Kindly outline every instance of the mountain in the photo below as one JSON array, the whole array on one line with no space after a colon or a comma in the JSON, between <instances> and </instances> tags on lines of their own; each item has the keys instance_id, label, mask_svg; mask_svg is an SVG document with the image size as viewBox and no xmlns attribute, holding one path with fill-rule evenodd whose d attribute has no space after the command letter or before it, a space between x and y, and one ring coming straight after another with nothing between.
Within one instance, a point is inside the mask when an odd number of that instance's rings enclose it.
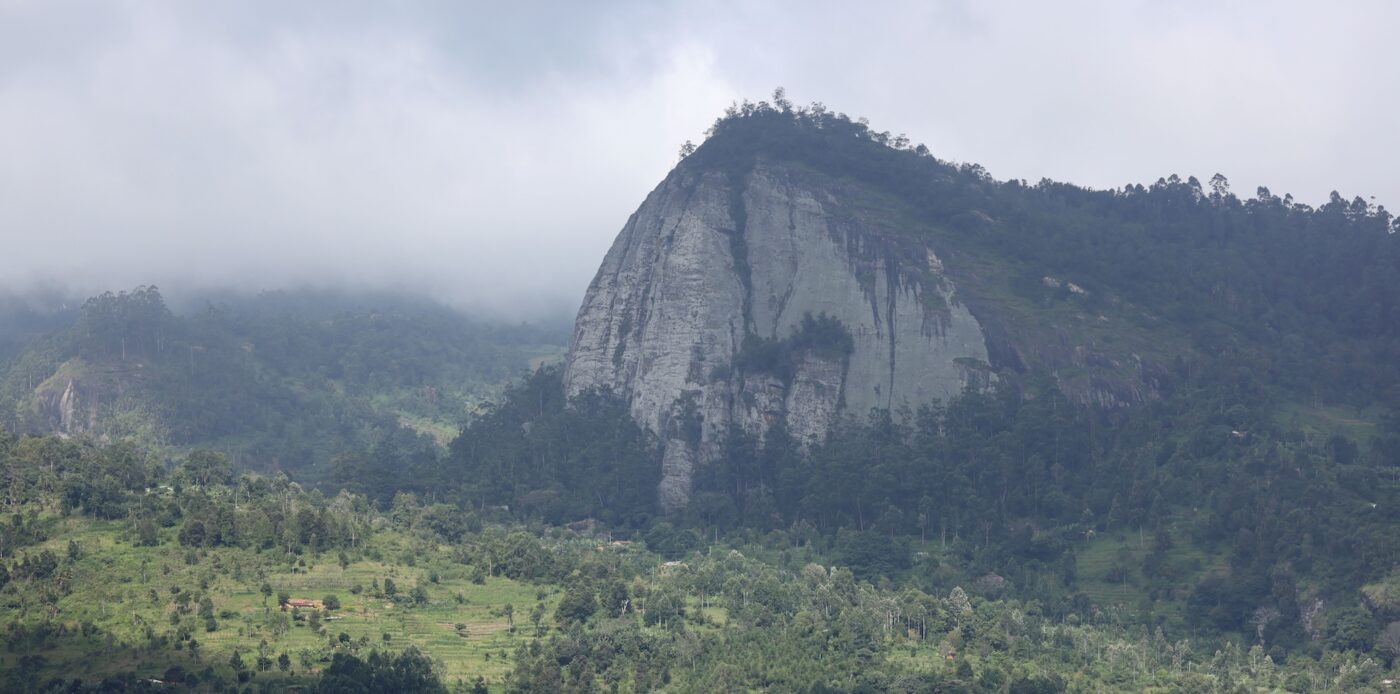
<instances>
[{"instance_id":1,"label":"mountain","mask_svg":"<svg viewBox=\"0 0 1400 694\"><path fill-rule=\"evenodd\" d=\"M634 418L664 440L660 498L663 509L684 507L698 466L717 461L731 432L761 437L778 425L801 443L821 439L840 418L885 408L906 422L917 408L996 381L1016 385L1045 375L1074 402L1113 409L1159 399L1197 368L1240 368L1299 397L1361 404L1394 399L1400 327L1400 253L1389 213L1362 200L1333 199L1317 211L1261 189L1255 199L1241 202L1218 174L1206 191L1194 177L1099 192L1053 182L996 181L977 165L956 166L820 105L799 109L780 101L738 106L717 122L708 140L682 160L625 224L584 297L566 363L563 388L570 397L599 388L624 397Z\"/></svg>"},{"instance_id":2,"label":"mountain","mask_svg":"<svg viewBox=\"0 0 1400 694\"><path fill-rule=\"evenodd\" d=\"M1400 261L1393 218L1382 208L1336 195L1316 210L1263 190L1243 201L1222 176L1097 191L1054 182L996 181L976 165L954 165L820 105L799 109L780 102L737 106L686 156L628 223L587 295L566 365L549 364L563 332L476 322L429 303L375 296L298 294L219 299L203 311L171 311L153 288L96 297L75 309L39 299L0 305L16 327L0 334L0 469L8 512L0 527L0 612L7 621L0 691L342 689L355 680L389 691L432 691L449 678L477 691L1386 691L1400 667Z\"/></svg>"}]
</instances>

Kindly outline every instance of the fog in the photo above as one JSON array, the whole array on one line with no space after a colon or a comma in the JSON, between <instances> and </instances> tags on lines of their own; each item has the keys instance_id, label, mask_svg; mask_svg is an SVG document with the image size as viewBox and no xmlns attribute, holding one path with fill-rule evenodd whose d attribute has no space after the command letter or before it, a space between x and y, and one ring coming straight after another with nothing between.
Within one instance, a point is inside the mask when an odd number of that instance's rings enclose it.
<instances>
[{"instance_id":1,"label":"fog","mask_svg":"<svg viewBox=\"0 0 1400 694\"><path fill-rule=\"evenodd\" d=\"M1332 192L1400 201L1400 134L1393 125L1400 69L1390 44L1400 7L1383 1L1327 4L1166 2L1036 3L892 2L558 3L557 7L445 2L388 10L370 2L0 2L0 290L56 285L81 294L156 282L168 292L216 288L365 287L423 291L455 305L526 317L573 309L616 232L673 164L682 141L696 140L733 99L763 98L778 84L799 104L816 100L927 145L939 158L983 163L997 178L1052 178L1098 187L1151 182L1164 175L1226 175L1241 196L1262 185L1315 205Z\"/></svg>"}]
</instances>

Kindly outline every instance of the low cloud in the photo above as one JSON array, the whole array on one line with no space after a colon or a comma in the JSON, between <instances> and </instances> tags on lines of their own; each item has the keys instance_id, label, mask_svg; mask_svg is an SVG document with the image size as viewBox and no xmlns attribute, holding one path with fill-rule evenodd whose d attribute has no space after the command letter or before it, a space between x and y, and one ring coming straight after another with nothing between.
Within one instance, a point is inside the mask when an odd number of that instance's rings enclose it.
<instances>
[{"instance_id":1,"label":"low cloud","mask_svg":"<svg viewBox=\"0 0 1400 694\"><path fill-rule=\"evenodd\" d=\"M385 11L376 3L125 3L0 3L0 287L60 283L83 292L153 283L174 289L360 285L424 290L459 305L528 314L574 307L617 229L672 165L681 141L696 139L732 99L761 97L781 83L796 100L818 100L928 144L941 158L984 163L997 177L1055 178L1103 188L1161 176L1225 173L1246 196L1259 184L1317 203L1332 190L1400 201L1393 91L1400 69L1386 44L1397 13L1388 3L1357 3L1325 13L1289 3L1235 5L1142 2L1041 5L902 2L856 7L847 3L567 4L568 10L439 3Z\"/></svg>"}]
</instances>

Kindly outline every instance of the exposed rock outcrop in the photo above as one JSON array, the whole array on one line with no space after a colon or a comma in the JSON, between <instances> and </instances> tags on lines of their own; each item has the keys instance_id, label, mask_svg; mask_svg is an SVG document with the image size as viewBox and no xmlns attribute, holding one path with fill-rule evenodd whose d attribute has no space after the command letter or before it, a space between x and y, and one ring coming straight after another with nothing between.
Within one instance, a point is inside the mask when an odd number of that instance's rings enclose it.
<instances>
[{"instance_id":1,"label":"exposed rock outcrop","mask_svg":"<svg viewBox=\"0 0 1400 694\"><path fill-rule=\"evenodd\" d=\"M74 366L65 364L57 374L38 386L34 393L33 407L37 414L42 430L68 434L88 433L96 428L101 387L94 387L83 378L81 364Z\"/></svg>"},{"instance_id":2,"label":"exposed rock outcrop","mask_svg":"<svg viewBox=\"0 0 1400 694\"><path fill-rule=\"evenodd\" d=\"M819 440L842 413L862 416L873 407L907 411L933 399L953 396L970 383L993 379L983 327L963 303L936 252L908 253L910 232L898 213L866 190L797 166L759 162L749 171L725 171L680 165L647 199L619 234L588 290L578 317L563 379L569 396L591 388L607 388L629 400L633 416L665 440L660 498L666 509L687 504L694 468L716 458L730 426L760 436L780 421L799 441ZM811 315L838 322L846 336L843 350L789 340ZM781 369L747 357L755 345L787 345Z\"/></svg>"}]
</instances>

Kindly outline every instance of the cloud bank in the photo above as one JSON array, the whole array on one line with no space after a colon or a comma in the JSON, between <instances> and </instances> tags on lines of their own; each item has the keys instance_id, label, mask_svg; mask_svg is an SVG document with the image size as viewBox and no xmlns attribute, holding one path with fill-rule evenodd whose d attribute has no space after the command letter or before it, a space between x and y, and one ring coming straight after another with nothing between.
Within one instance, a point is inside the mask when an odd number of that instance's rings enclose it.
<instances>
[{"instance_id":1,"label":"cloud bank","mask_svg":"<svg viewBox=\"0 0 1400 694\"><path fill-rule=\"evenodd\" d=\"M385 8L370 2L93 3L0 1L0 289L56 282L84 293L154 282L168 288L273 288L303 285L397 287L426 291L454 304L527 314L574 307L617 230L673 163L680 142L697 139L731 100L762 97L780 83L796 101L817 100L928 145L940 158L983 163L997 178L1053 178L1101 188L1154 180L1161 176L1226 174L1241 195L1261 185L1315 204L1333 189L1400 205L1399 135L1392 124L1400 66L1387 42L1400 10L1386 2L1337 4L1323 12L1300 3L1108 2L1049 7L1042 3L887 2L564 3L526 7L447 2Z\"/></svg>"}]
</instances>

